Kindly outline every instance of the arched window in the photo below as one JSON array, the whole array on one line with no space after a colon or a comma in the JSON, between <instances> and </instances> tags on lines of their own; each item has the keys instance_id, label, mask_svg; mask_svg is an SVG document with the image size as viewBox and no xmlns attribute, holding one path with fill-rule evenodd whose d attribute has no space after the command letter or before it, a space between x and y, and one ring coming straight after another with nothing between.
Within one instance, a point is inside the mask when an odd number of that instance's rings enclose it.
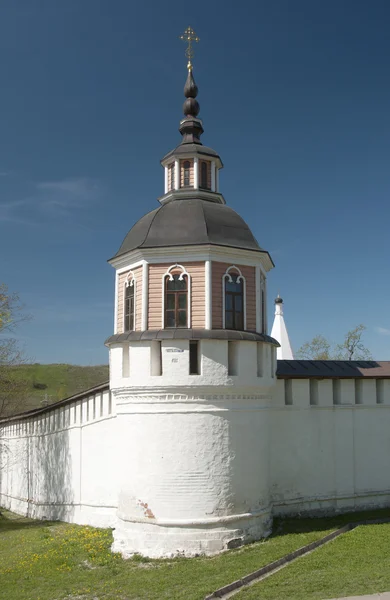
<instances>
[{"instance_id":1,"label":"arched window","mask_svg":"<svg viewBox=\"0 0 390 600\"><path fill-rule=\"evenodd\" d=\"M246 330L245 291L245 280L239 268L231 265L226 271L223 277L223 327L227 329L242 330Z\"/></svg>"},{"instance_id":2,"label":"arched window","mask_svg":"<svg viewBox=\"0 0 390 600\"><path fill-rule=\"evenodd\" d=\"M135 280L133 276L129 276L128 280L126 281L125 288L125 295L124 318L124 331L133 331L135 328Z\"/></svg>"},{"instance_id":3,"label":"arched window","mask_svg":"<svg viewBox=\"0 0 390 600\"><path fill-rule=\"evenodd\" d=\"M164 326L167 328L187 328L188 318L188 280L187 275L177 272L175 273L171 273L165 277L165 311Z\"/></svg>"},{"instance_id":4,"label":"arched window","mask_svg":"<svg viewBox=\"0 0 390 600\"><path fill-rule=\"evenodd\" d=\"M172 163L169 168L170 176L170 184L169 188L170 190L174 190L175 186L175 163Z\"/></svg>"},{"instance_id":5,"label":"arched window","mask_svg":"<svg viewBox=\"0 0 390 600\"><path fill-rule=\"evenodd\" d=\"M208 167L207 162L203 161L201 163L201 171L200 176L201 174L200 181L200 187L205 189L209 189L208 182Z\"/></svg>"},{"instance_id":6,"label":"arched window","mask_svg":"<svg viewBox=\"0 0 390 600\"><path fill-rule=\"evenodd\" d=\"M186 187L190 186L190 166L191 166L189 161L184 161L183 166L183 186Z\"/></svg>"}]
</instances>

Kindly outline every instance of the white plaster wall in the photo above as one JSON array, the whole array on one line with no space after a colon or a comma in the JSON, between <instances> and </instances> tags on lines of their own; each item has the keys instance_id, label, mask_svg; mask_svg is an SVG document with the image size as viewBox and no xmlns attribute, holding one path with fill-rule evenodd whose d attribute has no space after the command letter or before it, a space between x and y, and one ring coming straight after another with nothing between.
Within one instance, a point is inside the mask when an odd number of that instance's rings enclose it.
<instances>
[{"instance_id":1,"label":"white plaster wall","mask_svg":"<svg viewBox=\"0 0 390 600\"><path fill-rule=\"evenodd\" d=\"M200 375L189 375L189 340L172 340L161 340L161 353L162 375L151 375L152 353L152 342L147 341L128 343L115 344L110 347L110 388L115 389L132 387L139 389L154 389L163 387L171 390L184 387L188 387L196 389L207 388L217 389L221 387L255 390L273 387L275 379L276 349L270 344L258 342L264 348L261 354L262 360L261 377L258 376L257 359L258 361L257 343L249 341L236 341L231 343L236 344L238 360L238 375L230 375L228 367L228 342L223 340L209 340L205 339L198 342L200 346Z\"/></svg>"},{"instance_id":2,"label":"white plaster wall","mask_svg":"<svg viewBox=\"0 0 390 600\"><path fill-rule=\"evenodd\" d=\"M270 414L271 446L270 450L271 496L274 514L300 513L308 511L339 511L387 505L390 500L390 480L388 473L390 458L390 381L383 380L383 403L377 403L376 390L376 380L341 380L337 383L330 379L317 381L318 391L315 397L309 379L296 379L287 384L285 380L278 380L273 401L273 407ZM286 390L290 385L292 404L287 405ZM340 390L334 395L334 389Z\"/></svg>"},{"instance_id":3,"label":"white plaster wall","mask_svg":"<svg viewBox=\"0 0 390 600\"><path fill-rule=\"evenodd\" d=\"M123 391L117 398L118 422L118 435L121 447L118 521L114 534L114 549L127 556L137 552L156 557L183 553L188 556L199 553L211 554L223 550L232 540L247 541L266 535L270 529L269 478L267 405L271 399L264 396L214 394L209 396L200 394L139 394L133 396Z\"/></svg>"},{"instance_id":4,"label":"white plaster wall","mask_svg":"<svg viewBox=\"0 0 390 600\"><path fill-rule=\"evenodd\" d=\"M76 401L54 408L50 408L36 416L13 421L1 427L0 452L1 456L0 475L0 505L17 513L39 518L55 519L98 526L109 526L114 523L117 504L116 440L116 418L110 392L103 389L98 392L81 397Z\"/></svg>"}]
</instances>

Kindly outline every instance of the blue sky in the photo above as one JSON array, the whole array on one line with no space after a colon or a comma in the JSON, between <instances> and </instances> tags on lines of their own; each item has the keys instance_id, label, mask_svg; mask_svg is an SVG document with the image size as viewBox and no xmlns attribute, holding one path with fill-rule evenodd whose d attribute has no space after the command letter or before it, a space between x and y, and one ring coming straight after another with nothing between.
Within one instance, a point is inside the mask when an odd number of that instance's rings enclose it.
<instances>
[{"instance_id":1,"label":"blue sky","mask_svg":"<svg viewBox=\"0 0 390 600\"><path fill-rule=\"evenodd\" d=\"M108 361L104 341L113 331L114 270L105 261L115 253L128 230L145 213L157 207L157 197L163 193L163 172L158 160L180 141L178 130L186 73L183 43L177 38L189 23L201 37L193 64L205 130L203 142L219 151L225 166L220 181L225 200L248 221L261 246L269 250L277 267L269 274L270 322L272 326L273 299L278 291L285 300L285 317L294 350L318 332L338 343L346 331L361 322L367 326L365 341L376 359L390 359L389 267L390 119L390 3L386 0L296 0L227 2L220 0L196 3L116 0L3 0L0 10L0 66L2 77L0 102L0 279L18 292L33 320L17 331L29 357L38 362L102 363Z\"/></svg>"}]
</instances>

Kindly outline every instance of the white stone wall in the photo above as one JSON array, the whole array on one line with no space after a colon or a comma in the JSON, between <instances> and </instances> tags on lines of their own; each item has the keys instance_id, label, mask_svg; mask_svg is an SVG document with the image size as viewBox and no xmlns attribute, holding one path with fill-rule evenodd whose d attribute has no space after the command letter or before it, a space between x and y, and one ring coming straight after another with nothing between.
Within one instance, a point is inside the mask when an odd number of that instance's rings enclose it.
<instances>
[{"instance_id":1,"label":"white stone wall","mask_svg":"<svg viewBox=\"0 0 390 600\"><path fill-rule=\"evenodd\" d=\"M110 352L111 392L104 386L33 414L0 424L0 505L20 514L86 524L115 527L113 548L127 555L136 551L152 556L165 556L182 552L188 555L204 552L210 554L269 533L272 515L343 511L388 505L390 501L390 379L275 379L275 352L269 344L207 340L200 341L200 375L189 375L189 342L185 340L162 340L161 347L153 341L114 345Z\"/></svg>"},{"instance_id":2,"label":"white stone wall","mask_svg":"<svg viewBox=\"0 0 390 600\"><path fill-rule=\"evenodd\" d=\"M117 504L116 441L116 412L109 389L103 389L87 396L79 395L75 400L56 408L49 407L43 412L31 417L15 419L0 427L0 505L17 513L39 518L55 519L98 526L108 526L114 523Z\"/></svg>"},{"instance_id":3,"label":"white stone wall","mask_svg":"<svg viewBox=\"0 0 390 600\"><path fill-rule=\"evenodd\" d=\"M388 505L390 500L390 380L382 379L310 379L279 379L277 383L270 418L271 446L270 450L271 498L274 514L292 514L314 511L344 511Z\"/></svg>"},{"instance_id":4,"label":"white stone wall","mask_svg":"<svg viewBox=\"0 0 390 600\"><path fill-rule=\"evenodd\" d=\"M275 379L275 348L269 344L246 341L229 342L223 340L207 339L199 341L199 375L189 375L189 340L162 340L160 349L161 375L152 375L154 357L152 341L120 345L111 348L111 390L116 399L118 422L118 437L121 448L119 486L118 521L114 533L114 549L127 556L135 552L154 557L167 556L182 553L189 556L201 553L211 554L268 535L270 529L268 411Z\"/></svg>"}]
</instances>

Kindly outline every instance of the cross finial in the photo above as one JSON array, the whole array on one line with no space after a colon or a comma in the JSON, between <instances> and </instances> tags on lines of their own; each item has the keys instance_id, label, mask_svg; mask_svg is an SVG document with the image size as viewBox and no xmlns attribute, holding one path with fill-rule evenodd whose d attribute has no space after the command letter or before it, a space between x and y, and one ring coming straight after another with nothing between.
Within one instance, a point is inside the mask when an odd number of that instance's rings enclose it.
<instances>
[{"instance_id":1,"label":"cross finial","mask_svg":"<svg viewBox=\"0 0 390 600\"><path fill-rule=\"evenodd\" d=\"M187 68L190 72L192 69L192 65L191 60L194 55L193 42L197 43L201 40L195 33L191 27L187 27L184 32L179 38L187 43L186 53L185 53L188 60Z\"/></svg>"}]
</instances>

